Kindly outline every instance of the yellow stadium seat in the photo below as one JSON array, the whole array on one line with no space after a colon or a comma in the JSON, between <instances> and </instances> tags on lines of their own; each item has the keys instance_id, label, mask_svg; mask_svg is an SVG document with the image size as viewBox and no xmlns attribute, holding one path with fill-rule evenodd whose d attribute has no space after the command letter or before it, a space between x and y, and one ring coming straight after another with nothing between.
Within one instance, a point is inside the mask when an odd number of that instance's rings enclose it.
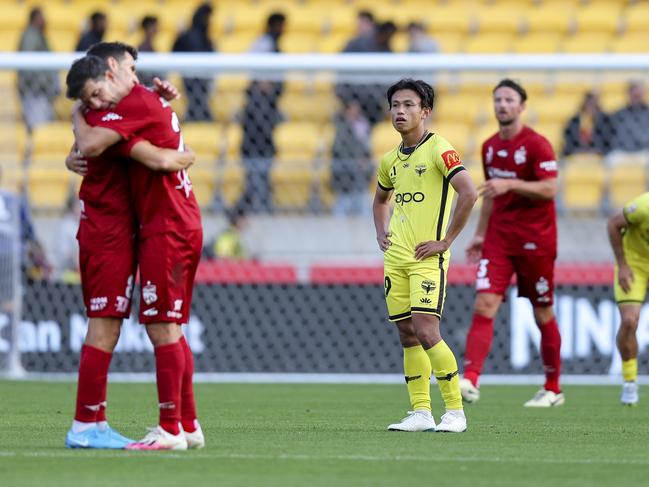
<instances>
[{"instance_id":1,"label":"yellow stadium seat","mask_svg":"<svg viewBox=\"0 0 649 487\"><path fill-rule=\"evenodd\" d=\"M283 122L274 129L273 135L277 156L277 158L286 158L290 160L296 160L311 161L322 148L322 143L318 124L306 122Z\"/></svg>"},{"instance_id":2,"label":"yellow stadium seat","mask_svg":"<svg viewBox=\"0 0 649 487\"><path fill-rule=\"evenodd\" d=\"M620 11L620 6L611 1L605 4L601 3L597 3L590 5L586 5L577 10L575 18L577 31L581 33L586 32L595 32L612 34L618 32L621 26Z\"/></svg>"},{"instance_id":3,"label":"yellow stadium seat","mask_svg":"<svg viewBox=\"0 0 649 487\"><path fill-rule=\"evenodd\" d=\"M222 93L214 95L210 99L210 105L212 113L216 120L220 122L229 122L235 120L240 114L244 108L246 100L245 94L237 92L238 93Z\"/></svg>"},{"instance_id":4,"label":"yellow stadium seat","mask_svg":"<svg viewBox=\"0 0 649 487\"><path fill-rule=\"evenodd\" d=\"M514 35L510 33L506 33L490 32L491 33L478 34L468 38L467 39L464 45L464 51L467 53L504 53L512 51Z\"/></svg>"},{"instance_id":5,"label":"yellow stadium seat","mask_svg":"<svg viewBox=\"0 0 649 487\"><path fill-rule=\"evenodd\" d=\"M626 91L616 92L609 92L603 92L600 99L601 99L602 109L607 112L613 112L618 110L622 108L627 104L628 100L627 96Z\"/></svg>"},{"instance_id":6,"label":"yellow stadium seat","mask_svg":"<svg viewBox=\"0 0 649 487\"><path fill-rule=\"evenodd\" d=\"M290 32L282 35L279 41L280 51L289 54L304 54L317 52L319 43L318 42L319 36L312 32L296 31L298 32Z\"/></svg>"},{"instance_id":7,"label":"yellow stadium seat","mask_svg":"<svg viewBox=\"0 0 649 487\"><path fill-rule=\"evenodd\" d=\"M557 32L530 32L530 33L517 39L513 43L513 51L520 54L529 53L554 53L558 51L562 35Z\"/></svg>"},{"instance_id":8,"label":"yellow stadium seat","mask_svg":"<svg viewBox=\"0 0 649 487\"><path fill-rule=\"evenodd\" d=\"M371 148L371 154L374 161L378 162L384 154L398 146L401 141L401 137L389 121L385 121L379 123L374 127L370 136Z\"/></svg>"},{"instance_id":9,"label":"yellow stadium seat","mask_svg":"<svg viewBox=\"0 0 649 487\"><path fill-rule=\"evenodd\" d=\"M614 39L612 43L612 52L619 53L649 53L649 20L647 20L648 26L648 30L641 32L632 32L620 37Z\"/></svg>"},{"instance_id":10,"label":"yellow stadium seat","mask_svg":"<svg viewBox=\"0 0 649 487\"><path fill-rule=\"evenodd\" d=\"M74 142L74 136L72 130L71 122L51 122L51 123L40 125L34 128L32 136L32 158L36 158L40 157L40 160L61 159L56 162L62 165Z\"/></svg>"},{"instance_id":11,"label":"yellow stadium seat","mask_svg":"<svg viewBox=\"0 0 649 487\"><path fill-rule=\"evenodd\" d=\"M409 47L409 38L407 32L398 32L392 37L390 46L393 52L404 53L408 51Z\"/></svg>"},{"instance_id":12,"label":"yellow stadium seat","mask_svg":"<svg viewBox=\"0 0 649 487\"><path fill-rule=\"evenodd\" d=\"M74 51L80 36L80 31L64 29L48 29L48 39L50 50L58 52L70 52Z\"/></svg>"},{"instance_id":13,"label":"yellow stadium seat","mask_svg":"<svg viewBox=\"0 0 649 487\"><path fill-rule=\"evenodd\" d=\"M204 208L208 207L212 204L215 195L216 181L215 161L213 159L203 160L199 158L189 171L190 178L192 182L192 189L199 205Z\"/></svg>"},{"instance_id":14,"label":"yellow stadium seat","mask_svg":"<svg viewBox=\"0 0 649 487\"><path fill-rule=\"evenodd\" d=\"M219 52L226 53L241 53L249 51L255 40L258 36L258 34L246 31L240 32L232 33L220 39L217 45Z\"/></svg>"},{"instance_id":15,"label":"yellow stadium seat","mask_svg":"<svg viewBox=\"0 0 649 487\"><path fill-rule=\"evenodd\" d=\"M325 35L318 38L317 50L321 53L337 53L342 51L351 37L347 32L339 32L335 31Z\"/></svg>"},{"instance_id":16,"label":"yellow stadium seat","mask_svg":"<svg viewBox=\"0 0 649 487\"><path fill-rule=\"evenodd\" d=\"M334 94L310 94L286 93L279 99L279 108L289 121L323 122L330 121L340 105Z\"/></svg>"},{"instance_id":17,"label":"yellow stadium seat","mask_svg":"<svg viewBox=\"0 0 649 487\"><path fill-rule=\"evenodd\" d=\"M328 14L329 10L325 10L325 8L316 3L309 5L302 5L297 8L278 8L277 10L283 12L287 17L286 34L292 34L297 32L308 33L312 35L320 35L328 24Z\"/></svg>"},{"instance_id":18,"label":"yellow stadium seat","mask_svg":"<svg viewBox=\"0 0 649 487\"><path fill-rule=\"evenodd\" d=\"M313 162L304 160L276 160L271 169L270 175L272 186L272 193L273 205L278 209L297 209L302 210L307 209L310 203L317 193L317 180L314 169Z\"/></svg>"},{"instance_id":19,"label":"yellow stadium seat","mask_svg":"<svg viewBox=\"0 0 649 487\"><path fill-rule=\"evenodd\" d=\"M485 108L485 96L479 95L459 93L461 94L448 94L437 99L433 110L433 116L439 123L454 122L461 122L469 125L482 120L486 117Z\"/></svg>"},{"instance_id":20,"label":"yellow stadium seat","mask_svg":"<svg viewBox=\"0 0 649 487\"><path fill-rule=\"evenodd\" d=\"M475 13L479 32L481 33L496 32L517 33L523 28L522 15L520 8L516 8L511 4L500 6L497 2L495 5L490 5L477 9Z\"/></svg>"},{"instance_id":21,"label":"yellow stadium seat","mask_svg":"<svg viewBox=\"0 0 649 487\"><path fill-rule=\"evenodd\" d=\"M561 34L565 34L571 31L574 26L574 8L564 2L561 5L545 2L538 7L524 10L526 28L528 32L555 32Z\"/></svg>"},{"instance_id":22,"label":"yellow stadium seat","mask_svg":"<svg viewBox=\"0 0 649 487\"><path fill-rule=\"evenodd\" d=\"M12 31L12 32L21 33L28 23L28 19L30 8L24 2L4 1L2 4L2 15L0 15L0 32ZM1 50L13 50L17 44L17 39L16 42L10 45L0 44L2 46Z\"/></svg>"},{"instance_id":23,"label":"yellow stadium seat","mask_svg":"<svg viewBox=\"0 0 649 487\"><path fill-rule=\"evenodd\" d=\"M647 191L646 176L646 172L645 168L646 162L643 157L643 160L638 162L633 161L625 162L619 162L611 168L609 177L610 183L609 193L611 205L615 208L622 208L624 204L632 198L637 196Z\"/></svg>"},{"instance_id":24,"label":"yellow stadium seat","mask_svg":"<svg viewBox=\"0 0 649 487\"><path fill-rule=\"evenodd\" d=\"M612 37L609 33L584 32L586 33L578 33L565 39L562 45L561 50L566 53L600 53L607 52L610 48Z\"/></svg>"},{"instance_id":25,"label":"yellow stadium seat","mask_svg":"<svg viewBox=\"0 0 649 487\"><path fill-rule=\"evenodd\" d=\"M13 121L0 122L0 163L3 167L8 165L16 167L22 166L25 158L25 154L27 137L27 133L24 124Z\"/></svg>"},{"instance_id":26,"label":"yellow stadium seat","mask_svg":"<svg viewBox=\"0 0 649 487\"><path fill-rule=\"evenodd\" d=\"M466 5L452 3L454 4L442 4L434 7L434 16L429 29L433 34L445 32L450 32L464 35L470 32L474 26L473 17L467 14L467 10Z\"/></svg>"},{"instance_id":27,"label":"yellow stadium seat","mask_svg":"<svg viewBox=\"0 0 649 487\"><path fill-rule=\"evenodd\" d=\"M564 159L560 173L560 178L562 190L562 201L567 210L586 210L595 211L599 209L603 200L605 187L606 173L601 156L593 154L578 154Z\"/></svg>"},{"instance_id":28,"label":"yellow stadium seat","mask_svg":"<svg viewBox=\"0 0 649 487\"><path fill-rule=\"evenodd\" d=\"M649 3L645 2L638 2L628 6L625 10L623 20L623 24L624 28L627 33L646 33L649 29Z\"/></svg>"},{"instance_id":29,"label":"yellow stadium seat","mask_svg":"<svg viewBox=\"0 0 649 487\"><path fill-rule=\"evenodd\" d=\"M182 134L184 143L197 154L197 159L203 162L208 161L212 163L217 160L220 150L220 146L223 129L221 125L217 123L205 122L187 122L182 125Z\"/></svg>"},{"instance_id":30,"label":"yellow stadium seat","mask_svg":"<svg viewBox=\"0 0 649 487\"><path fill-rule=\"evenodd\" d=\"M545 122L564 123L576 112L581 101L581 97L577 97L570 94L565 94L560 93L556 94L542 96L529 101L528 108L533 113L535 122Z\"/></svg>"},{"instance_id":31,"label":"yellow stadium seat","mask_svg":"<svg viewBox=\"0 0 649 487\"><path fill-rule=\"evenodd\" d=\"M217 165L216 169L215 180L216 185L215 192L215 197L220 199L229 207L233 206L238 202L242 195L245 187L245 170L238 160L227 160Z\"/></svg>"},{"instance_id":32,"label":"yellow stadium seat","mask_svg":"<svg viewBox=\"0 0 649 487\"><path fill-rule=\"evenodd\" d=\"M460 51L465 39L465 36L452 32L444 32L433 36L438 43L440 51L444 53L456 53Z\"/></svg>"},{"instance_id":33,"label":"yellow stadium seat","mask_svg":"<svg viewBox=\"0 0 649 487\"><path fill-rule=\"evenodd\" d=\"M21 34L20 30L16 28L4 28L0 30L0 51L16 51L19 46Z\"/></svg>"},{"instance_id":34,"label":"yellow stadium seat","mask_svg":"<svg viewBox=\"0 0 649 487\"><path fill-rule=\"evenodd\" d=\"M239 3L236 7L224 9L218 12L216 17L222 16L227 27L227 30L231 30L234 32L247 32L257 36L261 35L265 29L267 13L265 9L261 9L257 6L250 4Z\"/></svg>"},{"instance_id":35,"label":"yellow stadium seat","mask_svg":"<svg viewBox=\"0 0 649 487\"><path fill-rule=\"evenodd\" d=\"M564 94L571 95L580 100L585 92L592 90L596 80L591 73L577 73L559 72L553 74L550 78L550 83L554 88L554 92Z\"/></svg>"},{"instance_id":36,"label":"yellow stadium seat","mask_svg":"<svg viewBox=\"0 0 649 487\"><path fill-rule=\"evenodd\" d=\"M224 159L226 162L239 161L241 156L241 148L243 133L241 125L237 123L230 123L224 131L224 145L223 149Z\"/></svg>"},{"instance_id":37,"label":"yellow stadium seat","mask_svg":"<svg viewBox=\"0 0 649 487\"><path fill-rule=\"evenodd\" d=\"M29 198L32 208L40 210L61 210L63 207L71 191L71 174L62 163L60 168L31 167L28 172L28 184Z\"/></svg>"}]
</instances>

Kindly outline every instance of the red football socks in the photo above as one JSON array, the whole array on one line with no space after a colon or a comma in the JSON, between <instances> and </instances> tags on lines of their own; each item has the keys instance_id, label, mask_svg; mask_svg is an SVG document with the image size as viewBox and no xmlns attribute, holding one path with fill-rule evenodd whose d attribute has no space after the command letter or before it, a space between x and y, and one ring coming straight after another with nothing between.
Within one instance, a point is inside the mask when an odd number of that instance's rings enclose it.
<instances>
[{"instance_id":1,"label":"red football socks","mask_svg":"<svg viewBox=\"0 0 649 487\"><path fill-rule=\"evenodd\" d=\"M185 360L185 367L182 379L181 394L181 423L184 431L192 433L196 430L196 421L197 417L194 397L193 384L194 360L192 352L184 336L180 338L180 343L183 349Z\"/></svg>"},{"instance_id":2,"label":"red football socks","mask_svg":"<svg viewBox=\"0 0 649 487\"><path fill-rule=\"evenodd\" d=\"M159 423L162 428L169 433L176 435L180 432L179 424L181 419L181 389L182 379L185 369L185 357L183 348L180 342L163 345L155 347L156 369L156 374L160 417Z\"/></svg>"},{"instance_id":3,"label":"red football socks","mask_svg":"<svg viewBox=\"0 0 649 487\"><path fill-rule=\"evenodd\" d=\"M88 423L99 421L105 421L105 406L108 371L113 354L88 345L83 345L81 352L79 366L77 395L75 416L74 420Z\"/></svg>"},{"instance_id":4,"label":"red football socks","mask_svg":"<svg viewBox=\"0 0 649 487\"><path fill-rule=\"evenodd\" d=\"M560 349L561 351L561 338L558 326L555 317L552 320L539 327L541 332L541 355L546 377L545 389L557 393L561 392L559 385L561 362Z\"/></svg>"},{"instance_id":5,"label":"red football socks","mask_svg":"<svg viewBox=\"0 0 649 487\"><path fill-rule=\"evenodd\" d=\"M484 362L489 354L493 336L494 320L474 313L472 323L467 336L464 358L464 369L463 376L472 382L474 386L478 387L478 382Z\"/></svg>"}]
</instances>

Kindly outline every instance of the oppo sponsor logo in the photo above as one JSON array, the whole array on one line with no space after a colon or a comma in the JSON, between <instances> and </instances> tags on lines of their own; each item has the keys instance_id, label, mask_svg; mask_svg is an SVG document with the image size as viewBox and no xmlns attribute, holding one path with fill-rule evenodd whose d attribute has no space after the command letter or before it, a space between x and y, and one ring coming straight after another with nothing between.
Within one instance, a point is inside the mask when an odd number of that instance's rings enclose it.
<instances>
[{"instance_id":1,"label":"oppo sponsor logo","mask_svg":"<svg viewBox=\"0 0 649 487\"><path fill-rule=\"evenodd\" d=\"M422 192L418 192L412 193L407 192L405 193L396 193L396 204L402 205L407 204L412 202L417 203L423 202L426 196Z\"/></svg>"}]
</instances>

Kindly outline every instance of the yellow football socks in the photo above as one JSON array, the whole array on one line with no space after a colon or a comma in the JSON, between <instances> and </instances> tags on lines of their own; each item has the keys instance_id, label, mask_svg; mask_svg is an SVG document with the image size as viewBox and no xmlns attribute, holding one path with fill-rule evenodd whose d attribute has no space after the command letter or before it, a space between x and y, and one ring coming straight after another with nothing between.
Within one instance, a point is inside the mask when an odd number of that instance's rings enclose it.
<instances>
[{"instance_id":1,"label":"yellow football socks","mask_svg":"<svg viewBox=\"0 0 649 487\"><path fill-rule=\"evenodd\" d=\"M626 361L622 361L622 372L623 378L625 382L632 381L636 381L637 377L637 357Z\"/></svg>"},{"instance_id":2,"label":"yellow football socks","mask_svg":"<svg viewBox=\"0 0 649 487\"><path fill-rule=\"evenodd\" d=\"M428 356L421 345L412 347L404 348L404 371L406 383L411 404L413 410L431 410L430 388L431 362Z\"/></svg>"},{"instance_id":3,"label":"yellow football socks","mask_svg":"<svg viewBox=\"0 0 649 487\"><path fill-rule=\"evenodd\" d=\"M434 375L437 380L439 388L447 410L459 410L463 409L459 384L458 369L457 363L453 353L446 343L442 340L426 351L430 361Z\"/></svg>"}]
</instances>

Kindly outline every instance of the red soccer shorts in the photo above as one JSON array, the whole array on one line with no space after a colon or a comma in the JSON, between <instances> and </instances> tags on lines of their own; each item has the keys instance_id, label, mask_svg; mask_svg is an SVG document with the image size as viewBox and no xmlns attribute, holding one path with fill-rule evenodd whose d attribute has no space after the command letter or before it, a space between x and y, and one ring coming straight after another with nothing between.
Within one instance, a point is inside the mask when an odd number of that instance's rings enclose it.
<instances>
[{"instance_id":1,"label":"red soccer shorts","mask_svg":"<svg viewBox=\"0 0 649 487\"><path fill-rule=\"evenodd\" d=\"M174 323L183 324L188 322L192 296L195 273L200 259L202 248L202 230L194 230L184 234L168 233L154 235L140 240L139 245L139 257L141 288L140 313L139 312L140 323L146 324L155 323Z\"/></svg>"},{"instance_id":2,"label":"red soccer shorts","mask_svg":"<svg viewBox=\"0 0 649 487\"><path fill-rule=\"evenodd\" d=\"M118 251L111 251L91 252L80 244L80 271L83 297L87 316L91 318L96 317L106 317L124 319L130 317L133 286L137 265L133 246L127 247Z\"/></svg>"},{"instance_id":3,"label":"red soccer shorts","mask_svg":"<svg viewBox=\"0 0 649 487\"><path fill-rule=\"evenodd\" d=\"M476 278L476 291L498 294L504 296L509 286L512 275L516 274L518 289L518 295L529 299L534 307L543 306L549 306L553 305L554 283L554 269L555 257L551 255L507 255L494 249L484 248L480 260Z\"/></svg>"}]
</instances>

